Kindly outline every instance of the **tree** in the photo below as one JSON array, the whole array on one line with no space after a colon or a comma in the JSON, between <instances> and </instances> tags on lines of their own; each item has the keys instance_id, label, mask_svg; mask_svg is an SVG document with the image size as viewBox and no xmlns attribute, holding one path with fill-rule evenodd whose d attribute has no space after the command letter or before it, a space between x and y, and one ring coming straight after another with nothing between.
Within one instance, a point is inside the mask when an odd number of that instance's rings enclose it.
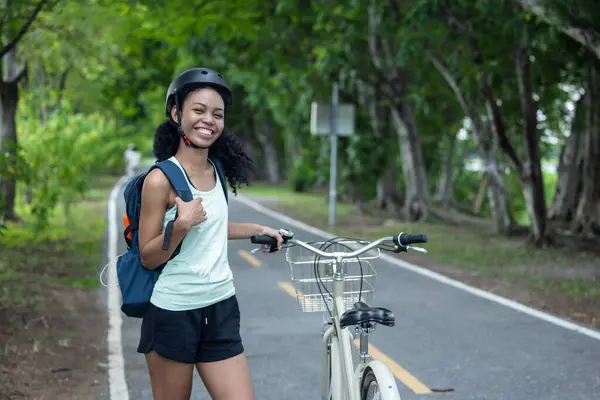
<instances>
[{"instance_id":1,"label":"tree","mask_svg":"<svg viewBox=\"0 0 600 400\"><path fill-rule=\"evenodd\" d=\"M600 178L598 172L600 165L598 158L600 154L600 120L598 113L600 98L600 90L598 86L598 75L600 71L600 35L596 28L600 22L596 1L579 0L573 3L557 0L545 2L534 0L519 0L518 2L526 12L532 13L568 38L572 42L561 40L559 48L567 50L561 53L566 58L564 71L570 76L576 90L584 93L577 102L574 116L570 129L570 134L565 142L560 155L559 178L553 201L549 209L549 219L556 224L561 232L592 237L600 235L600 211L596 205L600 203Z\"/></svg>"},{"instance_id":2,"label":"tree","mask_svg":"<svg viewBox=\"0 0 600 400\"><path fill-rule=\"evenodd\" d=\"M556 27L562 32L588 49L596 58L600 59L600 33L595 27L593 20L594 15L598 15L597 3L593 1L581 1L569 2L558 0L551 1L535 0L516 0L522 7L548 23ZM567 3L575 3L570 8Z\"/></svg>"},{"instance_id":3,"label":"tree","mask_svg":"<svg viewBox=\"0 0 600 400\"><path fill-rule=\"evenodd\" d=\"M49 1L41 0L35 2L29 1L13 3L11 0L7 0L4 10L2 29L2 47L0 51L1 64L0 85L0 153L4 167L0 172L0 186L2 190L2 197L0 201L0 219L16 220L15 205L16 181L15 168L9 166L17 164L18 139L16 132L16 123L15 118L19 100L19 85L25 77L27 72L27 67L26 63L19 64L17 52L19 44L43 8Z\"/></svg>"}]
</instances>

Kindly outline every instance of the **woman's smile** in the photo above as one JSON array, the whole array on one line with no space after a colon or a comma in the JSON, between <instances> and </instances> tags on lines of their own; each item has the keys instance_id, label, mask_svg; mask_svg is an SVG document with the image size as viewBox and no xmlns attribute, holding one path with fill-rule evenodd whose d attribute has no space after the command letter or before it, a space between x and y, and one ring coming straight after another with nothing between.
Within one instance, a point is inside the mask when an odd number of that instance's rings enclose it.
<instances>
[{"instance_id":1,"label":"woman's smile","mask_svg":"<svg viewBox=\"0 0 600 400\"><path fill-rule=\"evenodd\" d=\"M208 138L212 138L213 134L214 136L214 131L210 129L202 127L198 128L194 128L194 131L198 133L201 137Z\"/></svg>"}]
</instances>

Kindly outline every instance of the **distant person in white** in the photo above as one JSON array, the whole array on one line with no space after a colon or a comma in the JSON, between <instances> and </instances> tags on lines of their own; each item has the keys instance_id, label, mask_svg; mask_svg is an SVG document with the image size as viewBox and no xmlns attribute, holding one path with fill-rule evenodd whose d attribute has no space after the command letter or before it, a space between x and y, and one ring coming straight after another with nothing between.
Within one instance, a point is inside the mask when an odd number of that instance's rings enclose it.
<instances>
[{"instance_id":1,"label":"distant person in white","mask_svg":"<svg viewBox=\"0 0 600 400\"><path fill-rule=\"evenodd\" d=\"M135 169L139 166L141 159L141 154L134 145L130 143L125 151L124 156L126 163L126 175L129 177L133 177L135 174Z\"/></svg>"}]
</instances>

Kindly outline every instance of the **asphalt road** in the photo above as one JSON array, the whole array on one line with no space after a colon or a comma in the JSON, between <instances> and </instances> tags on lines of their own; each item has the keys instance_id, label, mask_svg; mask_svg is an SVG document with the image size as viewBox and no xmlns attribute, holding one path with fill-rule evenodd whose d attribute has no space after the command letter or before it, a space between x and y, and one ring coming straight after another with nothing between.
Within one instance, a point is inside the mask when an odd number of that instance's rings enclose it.
<instances>
[{"instance_id":1,"label":"asphalt road","mask_svg":"<svg viewBox=\"0 0 600 400\"><path fill-rule=\"evenodd\" d=\"M396 327L378 327L371 337L378 358L383 358L394 370L403 400L449 397L457 399L512 400L600 399L600 340L564 328L399 267L384 260L373 262L378 274L374 305L390 308L396 314ZM289 268L283 254L265 257L259 252L253 258L248 252L256 246L247 241L229 241L229 257L241 310L242 337L251 369L257 399L264 400L318 399L320 391L320 343L323 316L319 313L302 313L293 297L285 289L290 280ZM144 357L135 351L138 343L141 321L123 316L121 337L125 380L129 399L152 399L151 390ZM298 238L306 241L324 239L302 229L287 226L274 217L256 210L230 196L230 221L253 222L271 226L291 228ZM124 252L120 218L124 205L120 191L117 197L118 254ZM195 375L192 399L209 399L200 379ZM110 399L108 374L102 390L102 399ZM454 390L443 394L435 390ZM114 395L111 400L125 397Z\"/></svg>"}]
</instances>

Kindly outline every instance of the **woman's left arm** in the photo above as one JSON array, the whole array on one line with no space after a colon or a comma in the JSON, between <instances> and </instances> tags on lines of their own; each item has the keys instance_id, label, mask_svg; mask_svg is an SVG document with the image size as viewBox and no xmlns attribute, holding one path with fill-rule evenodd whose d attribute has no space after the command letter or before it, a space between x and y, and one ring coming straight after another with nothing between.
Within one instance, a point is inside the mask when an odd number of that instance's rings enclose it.
<instances>
[{"instance_id":1,"label":"woman's left arm","mask_svg":"<svg viewBox=\"0 0 600 400\"><path fill-rule=\"evenodd\" d=\"M243 239L250 239L254 235L265 235L270 236L277 239L277 247L279 248L283 243L283 239L278 230L268 227L256 224L246 223L228 222L228 240Z\"/></svg>"}]
</instances>

